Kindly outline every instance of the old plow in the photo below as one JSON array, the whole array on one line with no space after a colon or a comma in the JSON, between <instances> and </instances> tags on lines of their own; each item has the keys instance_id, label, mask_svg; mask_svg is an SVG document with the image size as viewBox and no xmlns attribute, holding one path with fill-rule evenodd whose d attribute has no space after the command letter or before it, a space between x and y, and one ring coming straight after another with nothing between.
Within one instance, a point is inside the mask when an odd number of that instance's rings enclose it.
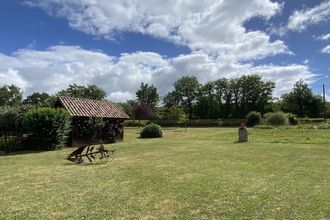
<instances>
[{"instance_id":1,"label":"old plow","mask_svg":"<svg viewBox=\"0 0 330 220\"><path fill-rule=\"evenodd\" d=\"M70 161L78 164L85 163L101 163L109 161L112 161L114 158L114 152L117 150L108 150L101 144L98 146L91 146L87 145L80 147L67 156L66 159Z\"/></svg>"}]
</instances>

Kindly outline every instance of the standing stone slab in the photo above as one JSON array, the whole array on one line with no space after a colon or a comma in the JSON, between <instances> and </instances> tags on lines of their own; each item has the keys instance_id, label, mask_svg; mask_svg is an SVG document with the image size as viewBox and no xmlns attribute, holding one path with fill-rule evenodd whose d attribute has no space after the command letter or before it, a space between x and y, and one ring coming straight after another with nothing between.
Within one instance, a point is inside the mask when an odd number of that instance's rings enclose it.
<instances>
[{"instance_id":1,"label":"standing stone slab","mask_svg":"<svg viewBox=\"0 0 330 220\"><path fill-rule=\"evenodd\" d=\"M239 128L238 130L238 134L239 138L238 142L247 142L248 140L248 134L247 129L245 125L245 123L241 123Z\"/></svg>"}]
</instances>

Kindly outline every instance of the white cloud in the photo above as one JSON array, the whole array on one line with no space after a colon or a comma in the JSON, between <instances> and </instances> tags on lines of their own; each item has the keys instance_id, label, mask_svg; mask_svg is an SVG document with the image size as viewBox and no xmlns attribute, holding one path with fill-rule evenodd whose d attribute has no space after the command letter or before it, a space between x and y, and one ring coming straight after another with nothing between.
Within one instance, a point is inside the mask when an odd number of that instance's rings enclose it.
<instances>
[{"instance_id":1,"label":"white cloud","mask_svg":"<svg viewBox=\"0 0 330 220\"><path fill-rule=\"evenodd\" d=\"M77 46L66 46L60 45L53 46L44 51L40 51L32 49L27 49L19 50L11 55L5 55L0 53L0 81L7 84L15 84L23 89L25 96L35 91L44 91L50 93L54 93L65 88L70 84L74 83L79 84L96 84L105 90L113 101L123 101L134 98L136 91L142 82L154 84L162 95L166 94L171 88L173 83L180 77L186 75L194 75L203 83L224 77L231 78L238 77L245 74L260 74L266 80L271 80L277 83L277 87L274 94L278 95L290 90L295 82L300 79L307 80L311 80L314 76L307 66L301 65L276 66L274 65L254 66L251 64L242 64L218 57L211 56L201 51L186 55L182 55L171 58L167 58L155 53L146 52L126 53L118 57L111 56L99 51L92 51L86 50Z\"/></svg>"},{"instance_id":2,"label":"white cloud","mask_svg":"<svg viewBox=\"0 0 330 220\"><path fill-rule=\"evenodd\" d=\"M330 40L330 33L328 34L322 35L317 38L317 39L322 40Z\"/></svg>"},{"instance_id":3,"label":"white cloud","mask_svg":"<svg viewBox=\"0 0 330 220\"><path fill-rule=\"evenodd\" d=\"M19 87L24 90L28 87L28 83L17 73L19 72L10 68L6 69L8 70L0 70L0 78L1 86L4 85L9 85L13 84Z\"/></svg>"},{"instance_id":4,"label":"white cloud","mask_svg":"<svg viewBox=\"0 0 330 220\"><path fill-rule=\"evenodd\" d=\"M327 46L321 49L322 54L323 53L326 53L330 54L330 45L327 45Z\"/></svg>"},{"instance_id":5,"label":"white cloud","mask_svg":"<svg viewBox=\"0 0 330 220\"><path fill-rule=\"evenodd\" d=\"M310 83L314 82L314 78L316 75L312 73L308 67L304 65L292 64L291 65L283 66L268 65L262 66L258 66L251 69L250 72L255 73L261 73L259 74L263 76L263 79L272 81L276 83L275 96L279 97L282 94L287 92L291 90L295 82L301 79L302 79L308 83Z\"/></svg>"},{"instance_id":6,"label":"white cloud","mask_svg":"<svg viewBox=\"0 0 330 220\"><path fill-rule=\"evenodd\" d=\"M126 91L125 92L119 91L115 91L117 92L112 92L108 97L108 99L113 101L114 102L120 102L124 100L134 100L136 98L135 94L130 93L132 92Z\"/></svg>"},{"instance_id":7,"label":"white cloud","mask_svg":"<svg viewBox=\"0 0 330 220\"><path fill-rule=\"evenodd\" d=\"M213 54L231 58L237 60L244 60L259 59L264 57L281 53L290 53L284 42L279 40L271 42L270 38L266 33L259 31L248 31L243 27L244 22L253 17L257 16L268 19L277 14L282 8L281 4L267 0L252 0L248 1L242 0L213 0L197 1L175 0L146 0L142 1L130 0L72 0L68 1L64 0L28 0L27 5L40 7L51 15L66 18L72 28L76 29L95 36L99 36L111 39L116 38L117 32L136 32L144 34L148 34L154 37L168 40L179 44L186 45L193 51L202 51L208 54Z\"/></svg>"},{"instance_id":8,"label":"white cloud","mask_svg":"<svg viewBox=\"0 0 330 220\"><path fill-rule=\"evenodd\" d=\"M304 9L306 10L295 11L289 18L287 28L294 31L301 31L305 30L308 26L317 24L328 21L330 17L330 1L328 0L327 0L316 6L312 8Z\"/></svg>"}]
</instances>

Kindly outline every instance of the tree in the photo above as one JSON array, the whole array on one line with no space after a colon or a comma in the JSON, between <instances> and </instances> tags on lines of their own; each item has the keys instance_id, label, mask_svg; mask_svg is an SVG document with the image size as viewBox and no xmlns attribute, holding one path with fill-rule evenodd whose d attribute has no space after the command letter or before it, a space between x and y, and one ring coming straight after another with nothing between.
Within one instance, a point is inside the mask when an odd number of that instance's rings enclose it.
<instances>
[{"instance_id":1,"label":"tree","mask_svg":"<svg viewBox=\"0 0 330 220\"><path fill-rule=\"evenodd\" d=\"M50 107L51 104L50 103L51 96L44 92L40 93L38 92L34 92L34 93L28 96L27 97L24 101L23 99L23 104L28 104L36 106L49 107Z\"/></svg>"},{"instance_id":2,"label":"tree","mask_svg":"<svg viewBox=\"0 0 330 220\"><path fill-rule=\"evenodd\" d=\"M196 100L198 89L200 85L196 77L194 76L184 76L176 81L174 84L174 90L166 95L163 101L165 101L164 102L166 106L170 106L174 104L176 104L181 107L183 107L185 111L189 114L189 118L193 118L193 109L194 105L196 102Z\"/></svg>"},{"instance_id":3,"label":"tree","mask_svg":"<svg viewBox=\"0 0 330 220\"><path fill-rule=\"evenodd\" d=\"M4 86L0 87L0 106L16 106L20 104L21 104L22 98L22 93L19 88L14 85L2 85Z\"/></svg>"},{"instance_id":4,"label":"tree","mask_svg":"<svg viewBox=\"0 0 330 220\"><path fill-rule=\"evenodd\" d=\"M56 95L61 96L69 96L77 98L85 98L90 99L101 100L105 99L106 95L107 95L105 91L95 85L91 85L83 86L75 84L71 84L68 88L57 93L59 94Z\"/></svg>"},{"instance_id":5,"label":"tree","mask_svg":"<svg viewBox=\"0 0 330 220\"><path fill-rule=\"evenodd\" d=\"M217 107L218 106L216 97L215 88L215 83L213 82L209 82L199 87L197 95L197 102L195 108L195 114L200 118L206 119L217 118L219 110Z\"/></svg>"},{"instance_id":6,"label":"tree","mask_svg":"<svg viewBox=\"0 0 330 220\"><path fill-rule=\"evenodd\" d=\"M215 98L217 102L218 106L218 118L227 117L230 113L230 109L232 97L232 94L230 90L229 83L228 79L224 78L223 78L213 82L214 86Z\"/></svg>"},{"instance_id":7,"label":"tree","mask_svg":"<svg viewBox=\"0 0 330 220\"><path fill-rule=\"evenodd\" d=\"M262 113L266 112L267 105L271 104L272 98L272 92L275 87L275 83L270 81L266 82L262 81L261 76L257 75L252 75L248 76L243 76L238 79L238 85L240 88L240 95L239 99L240 103L240 110L241 114L245 114L251 111L257 111Z\"/></svg>"},{"instance_id":8,"label":"tree","mask_svg":"<svg viewBox=\"0 0 330 220\"><path fill-rule=\"evenodd\" d=\"M152 111L151 107L147 104L143 102L139 103L135 103L133 110L134 118L140 121L140 120L144 120L148 119L152 117Z\"/></svg>"},{"instance_id":9,"label":"tree","mask_svg":"<svg viewBox=\"0 0 330 220\"><path fill-rule=\"evenodd\" d=\"M307 83L306 83L302 80L298 80L295 84L291 92L282 95L282 104L281 109L286 112L289 112L295 114L299 117L303 117L307 116L312 117L318 117L321 111L322 107L322 100L320 96L317 96L313 94Z\"/></svg>"},{"instance_id":10,"label":"tree","mask_svg":"<svg viewBox=\"0 0 330 220\"><path fill-rule=\"evenodd\" d=\"M137 103L133 100L128 100L127 102L123 103L117 103L118 106L122 108L122 109L130 118L134 118L134 113L133 111L134 105Z\"/></svg>"},{"instance_id":11,"label":"tree","mask_svg":"<svg viewBox=\"0 0 330 220\"><path fill-rule=\"evenodd\" d=\"M182 108L176 107L177 106L173 106L169 108L168 107L166 114L166 118L167 120L180 121L180 120L183 116L184 114L185 116L185 113Z\"/></svg>"},{"instance_id":12,"label":"tree","mask_svg":"<svg viewBox=\"0 0 330 220\"><path fill-rule=\"evenodd\" d=\"M150 87L148 84L144 84L143 81L140 86L140 88L136 93L137 101L141 103L143 103L141 102L148 104L154 110L159 101L160 100L159 95L157 92L157 88L152 85Z\"/></svg>"}]
</instances>

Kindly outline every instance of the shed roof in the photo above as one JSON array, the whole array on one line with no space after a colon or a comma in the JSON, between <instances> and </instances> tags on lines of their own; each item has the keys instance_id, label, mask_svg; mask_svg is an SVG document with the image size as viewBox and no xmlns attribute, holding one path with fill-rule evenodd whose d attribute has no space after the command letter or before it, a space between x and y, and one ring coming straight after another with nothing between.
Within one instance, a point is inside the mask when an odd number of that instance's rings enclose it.
<instances>
[{"instance_id":1,"label":"shed roof","mask_svg":"<svg viewBox=\"0 0 330 220\"><path fill-rule=\"evenodd\" d=\"M109 101L88 99L61 96L59 99L60 104L69 111L70 115L76 117L92 117L111 118L115 118L128 119L129 117L124 111L115 104Z\"/></svg>"}]
</instances>

